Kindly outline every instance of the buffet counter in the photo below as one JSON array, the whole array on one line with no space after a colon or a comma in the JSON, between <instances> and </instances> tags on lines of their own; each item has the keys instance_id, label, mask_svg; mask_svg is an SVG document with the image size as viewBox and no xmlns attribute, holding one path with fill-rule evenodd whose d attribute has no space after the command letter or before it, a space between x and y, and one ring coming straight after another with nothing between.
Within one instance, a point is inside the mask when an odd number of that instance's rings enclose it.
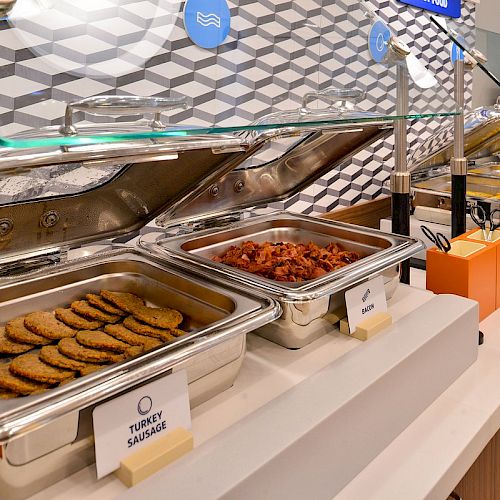
<instances>
[{"instance_id":1,"label":"buffet counter","mask_svg":"<svg viewBox=\"0 0 500 500\"><path fill-rule=\"evenodd\" d=\"M362 498L373 500L403 499L408 500L444 500L459 482L489 442L500 428L500 365L498 361L500 354L500 309L479 324L485 336L485 343L480 347L478 360L374 460L337 496L334 500L352 500Z\"/></svg>"},{"instance_id":2,"label":"buffet counter","mask_svg":"<svg viewBox=\"0 0 500 500\"><path fill-rule=\"evenodd\" d=\"M500 413L498 409L500 398L498 354L500 350L500 337L493 332L500 324L500 312L485 320L481 325L487 340L479 351L479 359L335 497L343 500L363 498L380 499L404 498L408 499L445 498L462 477L500 425ZM311 376L358 345L358 340L333 332L298 350L288 350L252 334L248 336L248 349L240 374L233 387L194 409L192 413L192 428L196 448L211 439L223 436L226 429ZM129 491L112 475L97 482L95 478L95 466L91 466L33 496L32 500L92 499L137 498L161 498L168 486L168 467ZM431 299L434 295L415 286L423 286L424 273L416 270L412 277L413 287L400 286L388 304L395 322Z\"/></svg>"}]
</instances>

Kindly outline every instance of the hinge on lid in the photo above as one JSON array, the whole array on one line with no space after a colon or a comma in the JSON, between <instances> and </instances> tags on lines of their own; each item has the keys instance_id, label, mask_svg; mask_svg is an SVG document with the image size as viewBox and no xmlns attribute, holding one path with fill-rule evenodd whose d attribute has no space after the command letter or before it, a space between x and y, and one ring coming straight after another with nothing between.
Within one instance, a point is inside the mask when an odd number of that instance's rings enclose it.
<instances>
[{"instance_id":1,"label":"hinge on lid","mask_svg":"<svg viewBox=\"0 0 500 500\"><path fill-rule=\"evenodd\" d=\"M57 248L48 250L33 252L20 255L19 254L0 259L0 278L12 278L50 266L67 260L67 248Z\"/></svg>"},{"instance_id":2,"label":"hinge on lid","mask_svg":"<svg viewBox=\"0 0 500 500\"><path fill-rule=\"evenodd\" d=\"M228 146L224 147L212 147L212 153L215 154L223 154L246 151L245 150L245 148L241 146Z\"/></svg>"},{"instance_id":3,"label":"hinge on lid","mask_svg":"<svg viewBox=\"0 0 500 500\"><path fill-rule=\"evenodd\" d=\"M239 221L243 218L243 212L233 212L235 213L226 214L222 216L218 216L197 220L189 220L184 222L180 222L176 224L162 226L165 230L165 236L178 236L187 234L191 234L195 232L213 228L222 228Z\"/></svg>"},{"instance_id":4,"label":"hinge on lid","mask_svg":"<svg viewBox=\"0 0 500 500\"><path fill-rule=\"evenodd\" d=\"M165 231L164 237L177 236L187 234L191 234L198 231L215 228L224 228L241 221L249 218L261 215L270 215L276 213L280 213L281 209L266 207L268 208L254 208L246 210L233 212L222 215L216 215L198 220L189 220L182 222L175 223L171 225L163 225L161 226Z\"/></svg>"}]
</instances>

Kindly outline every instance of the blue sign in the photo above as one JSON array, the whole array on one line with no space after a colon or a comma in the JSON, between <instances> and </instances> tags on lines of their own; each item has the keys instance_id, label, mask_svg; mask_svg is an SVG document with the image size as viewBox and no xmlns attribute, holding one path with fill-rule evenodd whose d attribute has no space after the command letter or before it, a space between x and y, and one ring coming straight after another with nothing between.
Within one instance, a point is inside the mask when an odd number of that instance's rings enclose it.
<instances>
[{"instance_id":1,"label":"blue sign","mask_svg":"<svg viewBox=\"0 0 500 500\"><path fill-rule=\"evenodd\" d=\"M387 52L388 48L387 44L390 38L391 34L390 30L388 28L382 21L378 20L372 26L369 33L369 49L371 56L374 61L378 63L382 62Z\"/></svg>"},{"instance_id":2,"label":"blue sign","mask_svg":"<svg viewBox=\"0 0 500 500\"><path fill-rule=\"evenodd\" d=\"M454 64L456 60L463 60L464 58L463 50L457 45L453 42L451 44L450 50L450 54L451 62Z\"/></svg>"},{"instance_id":3,"label":"blue sign","mask_svg":"<svg viewBox=\"0 0 500 500\"><path fill-rule=\"evenodd\" d=\"M454 18L459 18L461 15L461 0L398 0L402 3L410 5L443 15Z\"/></svg>"},{"instance_id":4,"label":"blue sign","mask_svg":"<svg viewBox=\"0 0 500 500\"><path fill-rule=\"evenodd\" d=\"M228 35L230 30L231 16L226 0L187 0L184 11L184 25L187 33L192 41L197 45L203 48L211 49L220 46Z\"/></svg>"}]
</instances>

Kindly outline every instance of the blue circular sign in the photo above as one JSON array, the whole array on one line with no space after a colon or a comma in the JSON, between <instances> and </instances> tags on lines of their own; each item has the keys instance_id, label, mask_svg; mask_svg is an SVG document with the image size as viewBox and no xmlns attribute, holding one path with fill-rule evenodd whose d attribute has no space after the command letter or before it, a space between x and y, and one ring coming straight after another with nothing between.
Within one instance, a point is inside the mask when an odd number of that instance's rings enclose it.
<instances>
[{"instance_id":1,"label":"blue circular sign","mask_svg":"<svg viewBox=\"0 0 500 500\"><path fill-rule=\"evenodd\" d=\"M369 33L369 49L371 56L374 61L378 63L382 62L387 52L388 48L388 42L390 38L391 34L390 30L388 28L382 21L378 20L372 26Z\"/></svg>"},{"instance_id":2,"label":"blue circular sign","mask_svg":"<svg viewBox=\"0 0 500 500\"><path fill-rule=\"evenodd\" d=\"M209 49L217 47L223 43L229 33L231 20L230 11L228 6L226 0L187 0L184 11L184 23L186 31L193 42L200 47Z\"/></svg>"}]
</instances>

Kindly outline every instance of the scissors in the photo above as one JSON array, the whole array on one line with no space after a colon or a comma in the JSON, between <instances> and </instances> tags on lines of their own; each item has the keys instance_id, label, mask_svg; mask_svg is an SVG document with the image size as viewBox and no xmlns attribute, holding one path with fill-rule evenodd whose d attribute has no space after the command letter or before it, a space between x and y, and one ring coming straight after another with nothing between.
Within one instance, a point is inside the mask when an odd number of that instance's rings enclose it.
<instances>
[{"instance_id":1,"label":"scissors","mask_svg":"<svg viewBox=\"0 0 500 500\"><path fill-rule=\"evenodd\" d=\"M447 253L451 250L451 244L447 237L441 233L437 232L438 233L433 233L427 226L421 225L420 227L425 236L442 252Z\"/></svg>"},{"instance_id":2,"label":"scissors","mask_svg":"<svg viewBox=\"0 0 500 500\"><path fill-rule=\"evenodd\" d=\"M489 216L487 219L485 210L480 205L475 205L470 208L470 213L471 217L475 224L481 229L483 236L484 241L492 241L493 232L500 227L500 222L495 222L495 215L500 216L500 209L496 209L490 212Z\"/></svg>"}]
</instances>

